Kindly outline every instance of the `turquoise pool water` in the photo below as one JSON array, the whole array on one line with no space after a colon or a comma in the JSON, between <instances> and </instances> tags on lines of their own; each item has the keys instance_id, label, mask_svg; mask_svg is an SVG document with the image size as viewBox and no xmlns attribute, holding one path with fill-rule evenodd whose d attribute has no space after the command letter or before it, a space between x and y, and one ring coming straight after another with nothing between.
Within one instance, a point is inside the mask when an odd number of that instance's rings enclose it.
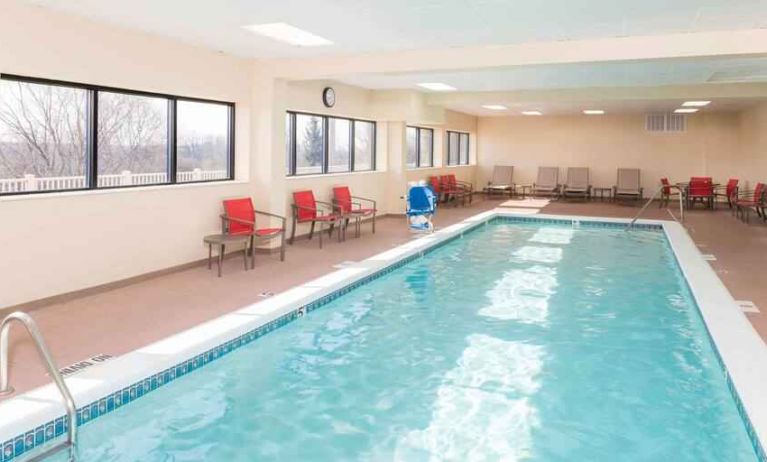
<instances>
[{"instance_id":1,"label":"turquoise pool water","mask_svg":"<svg viewBox=\"0 0 767 462\"><path fill-rule=\"evenodd\" d=\"M497 461L704 461L754 461L756 456L703 325L662 232L546 225L494 221L344 296L298 320L81 428L79 459L86 461Z\"/></svg>"}]
</instances>

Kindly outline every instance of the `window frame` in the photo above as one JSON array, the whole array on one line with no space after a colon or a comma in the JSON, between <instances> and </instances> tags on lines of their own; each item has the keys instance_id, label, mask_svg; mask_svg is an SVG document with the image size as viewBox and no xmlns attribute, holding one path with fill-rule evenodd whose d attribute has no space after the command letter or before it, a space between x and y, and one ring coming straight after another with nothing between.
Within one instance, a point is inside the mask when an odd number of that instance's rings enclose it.
<instances>
[{"instance_id":1,"label":"window frame","mask_svg":"<svg viewBox=\"0 0 767 462\"><path fill-rule=\"evenodd\" d=\"M434 132L434 128L407 125L406 128L411 128L416 130L416 165L413 167L407 167L408 169L431 168L436 168L434 164L434 143L435 145ZM422 165L421 150L421 132L422 130L431 132L431 136L430 138L431 142L430 151L430 165ZM406 148L407 151L407 145Z\"/></svg>"},{"instance_id":2,"label":"window frame","mask_svg":"<svg viewBox=\"0 0 767 462\"><path fill-rule=\"evenodd\" d=\"M454 130L446 130L446 143L447 148L446 153L447 153L446 158L446 165L451 166L465 166L470 165L470 145L471 141L470 133L462 131ZM450 163L450 144L449 140L451 134L458 134L458 142L457 147L458 151L456 154L456 159L458 159L456 163ZM466 138L467 150L466 162L461 162L461 156L460 158L461 148L461 141L465 135Z\"/></svg>"},{"instance_id":3,"label":"window frame","mask_svg":"<svg viewBox=\"0 0 767 462\"><path fill-rule=\"evenodd\" d=\"M233 181L235 177L235 120L236 104L231 102L122 88L18 75L0 72L0 80L7 81L78 89L87 91L86 116L85 120L86 168L85 177L87 186L83 188L27 191L0 193L0 197L86 191L126 189ZM168 147L168 182L146 185L136 185L98 186L98 101L100 92L105 92L165 99L168 105ZM227 107L227 177L222 179L187 181L177 182L177 105L178 101L185 101L221 105Z\"/></svg>"},{"instance_id":4,"label":"window frame","mask_svg":"<svg viewBox=\"0 0 767 462\"><path fill-rule=\"evenodd\" d=\"M377 122L373 120L293 110L286 110L286 124L291 133L286 142L287 157L286 174L287 178L323 175L341 175L377 171ZM321 172L305 173L300 174L296 173L297 159L296 160L297 131L296 115L322 118L323 136L323 151ZM329 165L329 139L330 119L337 119L349 121L349 170L333 172L328 171ZM357 170L355 166L355 134L357 122L364 123L369 123L373 125L372 135L371 169Z\"/></svg>"}]
</instances>

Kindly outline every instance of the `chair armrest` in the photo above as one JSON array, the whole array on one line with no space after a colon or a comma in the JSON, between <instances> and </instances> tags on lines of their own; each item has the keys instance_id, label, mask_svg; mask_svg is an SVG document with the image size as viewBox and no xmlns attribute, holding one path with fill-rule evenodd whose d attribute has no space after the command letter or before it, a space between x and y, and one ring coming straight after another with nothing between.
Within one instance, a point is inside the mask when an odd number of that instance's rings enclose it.
<instances>
[{"instance_id":1,"label":"chair armrest","mask_svg":"<svg viewBox=\"0 0 767 462\"><path fill-rule=\"evenodd\" d=\"M376 201L372 199L359 196L351 196L352 199L355 199L359 201L368 202L372 203L375 210L376 206Z\"/></svg>"},{"instance_id":2,"label":"chair armrest","mask_svg":"<svg viewBox=\"0 0 767 462\"><path fill-rule=\"evenodd\" d=\"M249 225L254 226L255 224L254 222L237 218L231 217L225 214L221 214L220 217L225 221L235 222L241 224Z\"/></svg>"},{"instance_id":3,"label":"chair armrest","mask_svg":"<svg viewBox=\"0 0 767 462\"><path fill-rule=\"evenodd\" d=\"M285 226L286 218L283 216L269 212L256 210L254 208L254 212L257 214L268 216L274 218L276 218L282 221L282 227L285 228Z\"/></svg>"}]
</instances>

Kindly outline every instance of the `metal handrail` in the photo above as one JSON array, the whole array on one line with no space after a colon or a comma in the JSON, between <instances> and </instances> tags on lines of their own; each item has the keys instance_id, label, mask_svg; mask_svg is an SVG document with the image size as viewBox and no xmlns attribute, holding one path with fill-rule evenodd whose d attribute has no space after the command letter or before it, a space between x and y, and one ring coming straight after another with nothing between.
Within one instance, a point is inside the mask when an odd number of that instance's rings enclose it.
<instances>
[{"instance_id":1,"label":"metal handrail","mask_svg":"<svg viewBox=\"0 0 767 462\"><path fill-rule=\"evenodd\" d=\"M5 317L0 325L0 396L7 395L15 390L8 384L8 350L9 334L12 321L18 321L24 326L34 342L42 360L63 398L69 420L68 431L68 438L65 444L60 447L52 448L44 454L47 456L54 451L68 446L70 450L70 460L73 456L77 435L76 431L77 421L76 407L71 394L50 352L34 319L24 312L14 312Z\"/></svg>"},{"instance_id":2,"label":"metal handrail","mask_svg":"<svg viewBox=\"0 0 767 462\"><path fill-rule=\"evenodd\" d=\"M628 231L632 229L635 223L641 215L647 208L661 191L666 187L675 187L673 186L661 185L648 200L627 226L624 231ZM684 220L684 216L683 197L684 193L679 187L679 194L680 216L682 223ZM676 219L672 213L672 217L676 220Z\"/></svg>"}]
</instances>

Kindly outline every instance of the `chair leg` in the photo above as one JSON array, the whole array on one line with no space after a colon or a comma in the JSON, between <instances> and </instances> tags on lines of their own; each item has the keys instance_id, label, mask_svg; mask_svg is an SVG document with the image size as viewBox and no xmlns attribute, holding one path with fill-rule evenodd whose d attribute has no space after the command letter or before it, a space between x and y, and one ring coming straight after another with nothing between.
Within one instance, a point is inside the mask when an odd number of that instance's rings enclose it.
<instances>
[{"instance_id":1,"label":"chair leg","mask_svg":"<svg viewBox=\"0 0 767 462\"><path fill-rule=\"evenodd\" d=\"M315 228L315 223L317 222L312 221L309 235L308 239L311 240L313 236ZM319 227L322 229L322 226Z\"/></svg>"},{"instance_id":2,"label":"chair leg","mask_svg":"<svg viewBox=\"0 0 767 462\"><path fill-rule=\"evenodd\" d=\"M223 259L225 251L225 246L226 245L222 244L219 247L219 253L217 262L218 264L218 277L222 277L222 271Z\"/></svg>"},{"instance_id":3,"label":"chair leg","mask_svg":"<svg viewBox=\"0 0 767 462\"><path fill-rule=\"evenodd\" d=\"M323 243L323 228L324 223L321 222L319 228L319 248L322 249ZM314 221L312 224L312 229L314 226Z\"/></svg>"},{"instance_id":4,"label":"chair leg","mask_svg":"<svg viewBox=\"0 0 767 462\"><path fill-rule=\"evenodd\" d=\"M212 243L209 243L208 245L209 247L208 264L207 266L209 270L212 268Z\"/></svg>"},{"instance_id":5,"label":"chair leg","mask_svg":"<svg viewBox=\"0 0 767 462\"><path fill-rule=\"evenodd\" d=\"M372 233L375 234L376 230L376 212L374 212L372 216Z\"/></svg>"},{"instance_id":6,"label":"chair leg","mask_svg":"<svg viewBox=\"0 0 767 462\"><path fill-rule=\"evenodd\" d=\"M284 261L285 259L285 231L284 228L281 234L280 256L280 261Z\"/></svg>"},{"instance_id":7,"label":"chair leg","mask_svg":"<svg viewBox=\"0 0 767 462\"><path fill-rule=\"evenodd\" d=\"M250 249L253 253L254 255L254 248L253 250L251 246L249 246L249 241L245 241L243 252L243 253L244 268L246 272L249 269L248 266L249 247L251 247Z\"/></svg>"},{"instance_id":8,"label":"chair leg","mask_svg":"<svg viewBox=\"0 0 767 462\"><path fill-rule=\"evenodd\" d=\"M255 269L255 236L251 235L250 241L250 245L251 265L251 269Z\"/></svg>"},{"instance_id":9,"label":"chair leg","mask_svg":"<svg viewBox=\"0 0 767 462\"><path fill-rule=\"evenodd\" d=\"M297 221L295 216L294 216L292 221L292 225L291 234L289 241L288 241L291 246L293 244L296 230Z\"/></svg>"}]
</instances>

